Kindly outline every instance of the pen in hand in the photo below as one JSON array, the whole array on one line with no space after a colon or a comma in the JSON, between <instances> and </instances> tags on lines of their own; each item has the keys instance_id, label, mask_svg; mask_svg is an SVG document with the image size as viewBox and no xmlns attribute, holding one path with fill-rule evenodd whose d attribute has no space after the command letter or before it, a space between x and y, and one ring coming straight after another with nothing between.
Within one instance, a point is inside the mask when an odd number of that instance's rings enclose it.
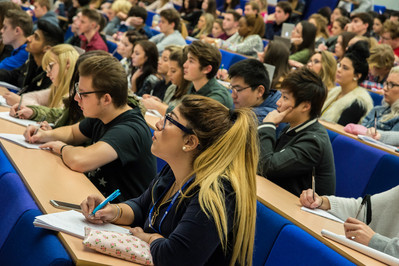
<instances>
[{"instance_id":1,"label":"pen in hand","mask_svg":"<svg viewBox=\"0 0 399 266\"><path fill-rule=\"evenodd\" d=\"M374 115L374 137L377 133L377 112L375 112Z\"/></svg>"},{"instance_id":2,"label":"pen in hand","mask_svg":"<svg viewBox=\"0 0 399 266\"><path fill-rule=\"evenodd\" d=\"M43 122L46 120L46 116L44 115L43 115L39 122L39 124L35 131L33 135L36 135L38 131L41 127Z\"/></svg>"},{"instance_id":3,"label":"pen in hand","mask_svg":"<svg viewBox=\"0 0 399 266\"><path fill-rule=\"evenodd\" d=\"M355 218L356 219L358 219L358 217L361 211L367 200L368 195L365 195L362 200L361 205L360 205L356 215Z\"/></svg>"},{"instance_id":4,"label":"pen in hand","mask_svg":"<svg viewBox=\"0 0 399 266\"><path fill-rule=\"evenodd\" d=\"M315 200L315 167L313 167L312 174L312 184L313 196L313 200Z\"/></svg>"},{"instance_id":5,"label":"pen in hand","mask_svg":"<svg viewBox=\"0 0 399 266\"><path fill-rule=\"evenodd\" d=\"M15 117L19 117L18 111L20 110L22 102L23 96L24 95L20 95L20 100L18 105L17 110L15 114Z\"/></svg>"},{"instance_id":6,"label":"pen in hand","mask_svg":"<svg viewBox=\"0 0 399 266\"><path fill-rule=\"evenodd\" d=\"M116 190L109 196L96 207L90 215L90 216L94 216L97 211L105 207L106 204L113 200L121 194L119 189Z\"/></svg>"}]
</instances>

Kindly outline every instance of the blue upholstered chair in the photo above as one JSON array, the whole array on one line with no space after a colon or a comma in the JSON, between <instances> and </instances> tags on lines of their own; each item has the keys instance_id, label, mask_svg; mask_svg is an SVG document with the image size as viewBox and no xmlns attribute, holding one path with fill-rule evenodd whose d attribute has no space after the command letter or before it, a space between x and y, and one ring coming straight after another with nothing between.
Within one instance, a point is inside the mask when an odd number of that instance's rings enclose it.
<instances>
[{"instance_id":1,"label":"blue upholstered chair","mask_svg":"<svg viewBox=\"0 0 399 266\"><path fill-rule=\"evenodd\" d=\"M388 153L381 150L367 145L349 137L343 135L339 135L334 140L332 144L334 155L336 174L336 195L342 197L361 197L374 171L382 156Z\"/></svg>"},{"instance_id":2,"label":"blue upholstered chair","mask_svg":"<svg viewBox=\"0 0 399 266\"><path fill-rule=\"evenodd\" d=\"M13 228L17 221L24 212L31 209L35 209L38 210L38 208L30 194L21 179L17 174L13 173L5 173L0 179L0 237L0 247L2 247L12 228ZM6 265L0 262L0 265Z\"/></svg>"},{"instance_id":3,"label":"blue upholstered chair","mask_svg":"<svg viewBox=\"0 0 399 266\"><path fill-rule=\"evenodd\" d=\"M325 266L329 265L333 266L338 265L342 266L345 265L356 265L351 262L339 254L322 243L318 240L295 225L288 225L283 227L274 244L265 264L253 264L256 265L265 265L269 266L274 265L304 265L308 266L317 265L317 266L321 265Z\"/></svg>"},{"instance_id":4,"label":"blue upholstered chair","mask_svg":"<svg viewBox=\"0 0 399 266\"><path fill-rule=\"evenodd\" d=\"M370 96L371 96L372 100L373 100L373 104L374 106L381 105L383 99L383 95L379 94L374 92L368 91Z\"/></svg>"},{"instance_id":5,"label":"blue upholstered chair","mask_svg":"<svg viewBox=\"0 0 399 266\"><path fill-rule=\"evenodd\" d=\"M40 228L35 228L33 225L33 221L35 217L42 214L39 210L33 210L33 209L25 212L20 218L10 233L6 241L0 250L0 265L61 265L65 266L74 265L68 254L56 235L56 232Z\"/></svg>"},{"instance_id":6,"label":"blue upholstered chair","mask_svg":"<svg viewBox=\"0 0 399 266\"><path fill-rule=\"evenodd\" d=\"M264 265L269 254L280 232L285 225L292 223L267 207L261 203L257 201L257 216L256 221L255 240L253 258L253 265Z\"/></svg>"},{"instance_id":7,"label":"blue upholstered chair","mask_svg":"<svg viewBox=\"0 0 399 266\"><path fill-rule=\"evenodd\" d=\"M327 129L327 132L331 143L333 143L334 139L338 136L340 135L340 134L334 131L330 130Z\"/></svg>"},{"instance_id":8,"label":"blue upholstered chair","mask_svg":"<svg viewBox=\"0 0 399 266\"><path fill-rule=\"evenodd\" d=\"M243 55L241 55L233 53L220 49L221 55L222 55L221 66L223 66L223 68L228 70L230 66L237 62L248 58Z\"/></svg>"},{"instance_id":9,"label":"blue upholstered chair","mask_svg":"<svg viewBox=\"0 0 399 266\"><path fill-rule=\"evenodd\" d=\"M147 18L145 23L150 27L152 27L152 24L154 15L156 15L156 13L151 11L147 11Z\"/></svg>"},{"instance_id":10,"label":"blue upholstered chair","mask_svg":"<svg viewBox=\"0 0 399 266\"><path fill-rule=\"evenodd\" d=\"M381 159L377 165L363 193L364 194L369 194L373 195L374 194L383 192L392 188L399 185L399 171L398 173L399 165L399 157L391 154L385 154Z\"/></svg>"},{"instance_id":11,"label":"blue upholstered chair","mask_svg":"<svg viewBox=\"0 0 399 266\"><path fill-rule=\"evenodd\" d=\"M1 148L0 149L0 179L4 174L9 173L16 173L16 171L15 169L10 162L6 156Z\"/></svg>"},{"instance_id":12,"label":"blue upholstered chair","mask_svg":"<svg viewBox=\"0 0 399 266\"><path fill-rule=\"evenodd\" d=\"M106 43L108 50L109 53L113 54L113 56L119 60L123 59L122 58L122 56L118 54L115 50L117 49L117 44L114 42L107 40Z\"/></svg>"},{"instance_id":13,"label":"blue upholstered chair","mask_svg":"<svg viewBox=\"0 0 399 266\"><path fill-rule=\"evenodd\" d=\"M317 0L314 0L310 1L305 1L305 9L303 14L302 19L308 19L312 14L317 13L318 10L326 6L330 7L333 10L337 5L339 1L340 0L322 0L324 1Z\"/></svg>"}]
</instances>

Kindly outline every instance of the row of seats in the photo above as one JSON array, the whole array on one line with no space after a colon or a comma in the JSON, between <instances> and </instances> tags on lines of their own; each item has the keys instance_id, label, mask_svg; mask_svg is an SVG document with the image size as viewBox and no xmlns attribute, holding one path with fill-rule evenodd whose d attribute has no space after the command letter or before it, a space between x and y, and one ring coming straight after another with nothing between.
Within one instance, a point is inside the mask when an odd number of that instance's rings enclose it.
<instances>
[{"instance_id":1,"label":"row of seats","mask_svg":"<svg viewBox=\"0 0 399 266\"><path fill-rule=\"evenodd\" d=\"M393 155L387 152L368 145L350 137L337 133L333 131L327 130L329 135L333 150L334 156L336 175L336 195L343 197L361 197L367 194L374 194L382 192L399 185L399 175L397 169L399 169L399 156Z\"/></svg>"},{"instance_id":2,"label":"row of seats","mask_svg":"<svg viewBox=\"0 0 399 266\"><path fill-rule=\"evenodd\" d=\"M269 265L267 266L276 265L354 265L354 264L303 230L275 212L265 206L257 201L257 212L255 238L253 261L253 266Z\"/></svg>"},{"instance_id":3,"label":"row of seats","mask_svg":"<svg viewBox=\"0 0 399 266\"><path fill-rule=\"evenodd\" d=\"M0 178L0 229L0 265L73 265L72 261L65 249L59 240L55 232L39 228L33 227L33 221L35 217L42 214L20 177L16 174L14 169L7 165L8 158L1 156L5 154L0 150L1 163L0 168L1 173Z\"/></svg>"}]
</instances>

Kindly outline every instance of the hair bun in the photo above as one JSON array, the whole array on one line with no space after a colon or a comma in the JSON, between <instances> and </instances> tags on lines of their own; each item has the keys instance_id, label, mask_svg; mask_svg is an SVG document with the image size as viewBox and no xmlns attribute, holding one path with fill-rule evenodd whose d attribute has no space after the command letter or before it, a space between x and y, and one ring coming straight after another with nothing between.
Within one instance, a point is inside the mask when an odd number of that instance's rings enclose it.
<instances>
[{"instance_id":1,"label":"hair bun","mask_svg":"<svg viewBox=\"0 0 399 266\"><path fill-rule=\"evenodd\" d=\"M369 56L370 56L369 45L366 41L357 41L356 43L348 47L346 54L351 54L361 61L366 61Z\"/></svg>"}]
</instances>

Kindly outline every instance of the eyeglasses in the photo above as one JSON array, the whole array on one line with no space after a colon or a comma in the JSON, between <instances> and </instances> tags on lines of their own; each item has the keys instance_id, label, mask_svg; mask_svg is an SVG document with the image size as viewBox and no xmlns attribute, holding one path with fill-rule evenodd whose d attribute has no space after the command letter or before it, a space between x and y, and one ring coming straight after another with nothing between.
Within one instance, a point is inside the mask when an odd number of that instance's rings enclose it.
<instances>
[{"instance_id":1,"label":"eyeglasses","mask_svg":"<svg viewBox=\"0 0 399 266\"><path fill-rule=\"evenodd\" d=\"M316 59L315 60L311 61L313 60L310 60L306 63L308 64L312 64L313 65L321 63L321 61Z\"/></svg>"},{"instance_id":2,"label":"eyeglasses","mask_svg":"<svg viewBox=\"0 0 399 266\"><path fill-rule=\"evenodd\" d=\"M249 88L253 88L250 86L246 86L248 87L241 88L238 86L234 86L230 85L229 88L232 92L238 93Z\"/></svg>"},{"instance_id":3,"label":"eyeglasses","mask_svg":"<svg viewBox=\"0 0 399 266\"><path fill-rule=\"evenodd\" d=\"M399 84L391 82L385 82L383 83L384 89L386 86L387 90L389 90L396 86L399 86Z\"/></svg>"},{"instance_id":4,"label":"eyeglasses","mask_svg":"<svg viewBox=\"0 0 399 266\"><path fill-rule=\"evenodd\" d=\"M55 62L51 62L47 65L46 72L47 74L52 71L53 67L55 64Z\"/></svg>"},{"instance_id":5,"label":"eyeglasses","mask_svg":"<svg viewBox=\"0 0 399 266\"><path fill-rule=\"evenodd\" d=\"M81 92L79 90L79 83L77 82L74 87L75 87L75 91L80 100L82 100L82 95L97 93L108 93L105 91L97 91Z\"/></svg>"},{"instance_id":6,"label":"eyeglasses","mask_svg":"<svg viewBox=\"0 0 399 266\"><path fill-rule=\"evenodd\" d=\"M167 120L174 124L176 126L184 132L188 134L194 134L194 132L193 130L186 127L181 124L172 118L170 114L169 113L165 115L164 122L162 130L165 128L166 122Z\"/></svg>"}]
</instances>

